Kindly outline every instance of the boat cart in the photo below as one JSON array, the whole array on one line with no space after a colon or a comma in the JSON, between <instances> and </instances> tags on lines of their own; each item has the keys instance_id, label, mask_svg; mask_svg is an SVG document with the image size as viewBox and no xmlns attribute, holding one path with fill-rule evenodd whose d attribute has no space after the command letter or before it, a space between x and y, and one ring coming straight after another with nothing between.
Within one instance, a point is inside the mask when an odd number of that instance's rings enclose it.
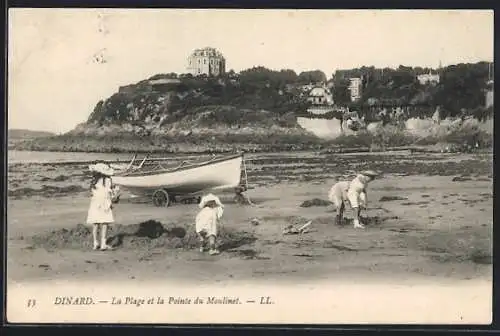
<instances>
[{"instance_id":1,"label":"boat cart","mask_svg":"<svg viewBox=\"0 0 500 336\"><path fill-rule=\"evenodd\" d=\"M153 193L152 198L153 204L158 207L164 206L168 207L171 203L170 197L168 193L165 189L158 189Z\"/></svg>"},{"instance_id":2,"label":"boat cart","mask_svg":"<svg viewBox=\"0 0 500 336\"><path fill-rule=\"evenodd\" d=\"M181 195L177 194L174 195L169 193L166 189L158 189L153 192L152 199L154 205L158 207L166 207L170 206L173 202L180 202L188 204L193 202L200 203L201 199L200 193L188 194Z\"/></svg>"}]
</instances>

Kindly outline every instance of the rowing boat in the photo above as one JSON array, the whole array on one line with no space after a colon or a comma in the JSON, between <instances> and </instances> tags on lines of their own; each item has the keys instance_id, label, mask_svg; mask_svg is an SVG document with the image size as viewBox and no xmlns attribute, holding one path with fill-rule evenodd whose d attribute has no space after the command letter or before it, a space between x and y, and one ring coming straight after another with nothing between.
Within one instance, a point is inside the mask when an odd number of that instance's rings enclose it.
<instances>
[{"instance_id":1,"label":"rowing boat","mask_svg":"<svg viewBox=\"0 0 500 336\"><path fill-rule=\"evenodd\" d=\"M184 195L200 195L205 192L222 191L231 189L236 190L241 186L242 167L244 167L243 153L218 158L214 157L207 161L196 163L183 163L177 167L171 168L164 168L159 165L160 168L148 169L141 168L142 164L138 168L134 168L130 163L127 168L120 171L113 177L113 183L129 191L135 195L153 195L153 201L158 206L165 205L169 205L170 201L177 196Z\"/></svg>"}]
</instances>

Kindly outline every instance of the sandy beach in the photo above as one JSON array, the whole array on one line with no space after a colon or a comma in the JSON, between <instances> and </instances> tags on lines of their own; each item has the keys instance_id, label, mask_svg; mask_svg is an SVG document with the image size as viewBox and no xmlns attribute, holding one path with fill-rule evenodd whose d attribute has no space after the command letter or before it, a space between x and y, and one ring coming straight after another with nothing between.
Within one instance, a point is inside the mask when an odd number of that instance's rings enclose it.
<instances>
[{"instance_id":1,"label":"sandy beach","mask_svg":"<svg viewBox=\"0 0 500 336\"><path fill-rule=\"evenodd\" d=\"M221 195L226 207L220 240L221 255L211 256L199 252L194 234L194 217L198 210L196 204L177 204L164 208L155 207L148 199L130 198L125 194L114 208L116 223L110 233L116 247L112 252L91 251L90 228L84 225L89 200L88 181L83 165L16 164L9 167L8 234L8 287L35 285L46 282L110 282L123 285L158 282L199 285L234 286L253 284L292 286L296 284L321 283L428 283L435 284L479 282L492 285L492 237L493 213L492 156L487 154L422 154L403 153L323 155L315 153L261 154L249 157L247 165L251 189L247 193L254 205L245 205L234 202L232 194ZM369 209L363 214L366 230L355 230L352 226L352 214L348 209L344 226L335 225L335 211L326 201L328 189L338 180L351 178L358 171L366 168L383 170L384 176L371 184L368 193ZM312 220L311 231L302 235L283 235L282 229L289 224L303 224ZM160 225L165 233L154 236L150 232L155 225Z\"/></svg>"}]
</instances>

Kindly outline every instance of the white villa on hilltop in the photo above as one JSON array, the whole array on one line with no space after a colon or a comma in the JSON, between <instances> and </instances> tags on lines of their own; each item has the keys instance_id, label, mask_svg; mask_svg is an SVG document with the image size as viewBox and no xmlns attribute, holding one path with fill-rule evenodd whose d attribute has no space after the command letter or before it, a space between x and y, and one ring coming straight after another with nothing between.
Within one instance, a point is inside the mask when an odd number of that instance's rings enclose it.
<instances>
[{"instance_id":1,"label":"white villa on hilltop","mask_svg":"<svg viewBox=\"0 0 500 336\"><path fill-rule=\"evenodd\" d=\"M315 105L334 105L333 96L327 88L322 86L316 86L309 92L307 100L312 104Z\"/></svg>"},{"instance_id":2,"label":"white villa on hilltop","mask_svg":"<svg viewBox=\"0 0 500 336\"><path fill-rule=\"evenodd\" d=\"M308 112L312 114L321 115L333 111L334 105L333 95L329 89L322 83L317 85L313 86L311 90L308 92L307 101L311 103L311 105L308 109Z\"/></svg>"},{"instance_id":3,"label":"white villa on hilltop","mask_svg":"<svg viewBox=\"0 0 500 336\"><path fill-rule=\"evenodd\" d=\"M214 48L208 47L201 49L195 49L192 54L188 58L188 62L187 71L194 76L204 75L211 76L218 76L224 74L226 69L226 61L223 55L219 51Z\"/></svg>"}]
</instances>

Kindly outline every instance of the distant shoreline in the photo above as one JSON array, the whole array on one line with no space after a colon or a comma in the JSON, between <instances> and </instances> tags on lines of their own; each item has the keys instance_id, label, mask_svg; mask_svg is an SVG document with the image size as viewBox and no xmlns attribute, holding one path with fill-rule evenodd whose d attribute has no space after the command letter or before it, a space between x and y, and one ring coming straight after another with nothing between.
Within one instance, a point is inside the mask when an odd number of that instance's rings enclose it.
<instances>
[{"instance_id":1,"label":"distant shoreline","mask_svg":"<svg viewBox=\"0 0 500 336\"><path fill-rule=\"evenodd\" d=\"M289 151L294 152L307 152L314 151L326 154L339 154L362 153L385 153L403 151L418 152L423 153L464 152L453 148L447 150L443 148L443 145L424 145L422 146L398 146L381 148L359 147L342 147L340 146L324 148L303 148L291 150L281 149L267 150L264 148L253 148L250 150L246 150L242 146L235 150L213 149L202 149L187 151L171 151L165 150L149 151L138 149L137 150L108 152L100 151L83 151L48 149L39 149L35 150L29 149L8 148L11 150L26 152L32 151L32 152L77 153L108 154L164 154L187 155L196 155L219 154L223 155L237 152L250 153L276 153ZM493 153L493 147L487 147L474 150L474 153ZM50 162L46 164L62 164L60 165L72 164L72 162ZM123 160L124 163L130 160Z\"/></svg>"},{"instance_id":2,"label":"distant shoreline","mask_svg":"<svg viewBox=\"0 0 500 336\"><path fill-rule=\"evenodd\" d=\"M8 150L47 152L106 153L117 154L121 153L182 154L222 154L238 152L259 153L267 152L302 151L317 151L334 153L353 152L383 152L389 150L394 150L408 149L416 151L443 152L458 152L484 150L491 150L493 146L493 135L488 131L475 128L464 128L438 135L417 136L406 131L392 127L384 127L374 132L362 131L358 133L349 135L342 135L334 139L329 140L323 139L311 134L293 131L289 133L257 132L253 134L229 133L198 134L161 136L140 136L132 134L95 135L69 134L31 139L9 139Z\"/></svg>"}]
</instances>

